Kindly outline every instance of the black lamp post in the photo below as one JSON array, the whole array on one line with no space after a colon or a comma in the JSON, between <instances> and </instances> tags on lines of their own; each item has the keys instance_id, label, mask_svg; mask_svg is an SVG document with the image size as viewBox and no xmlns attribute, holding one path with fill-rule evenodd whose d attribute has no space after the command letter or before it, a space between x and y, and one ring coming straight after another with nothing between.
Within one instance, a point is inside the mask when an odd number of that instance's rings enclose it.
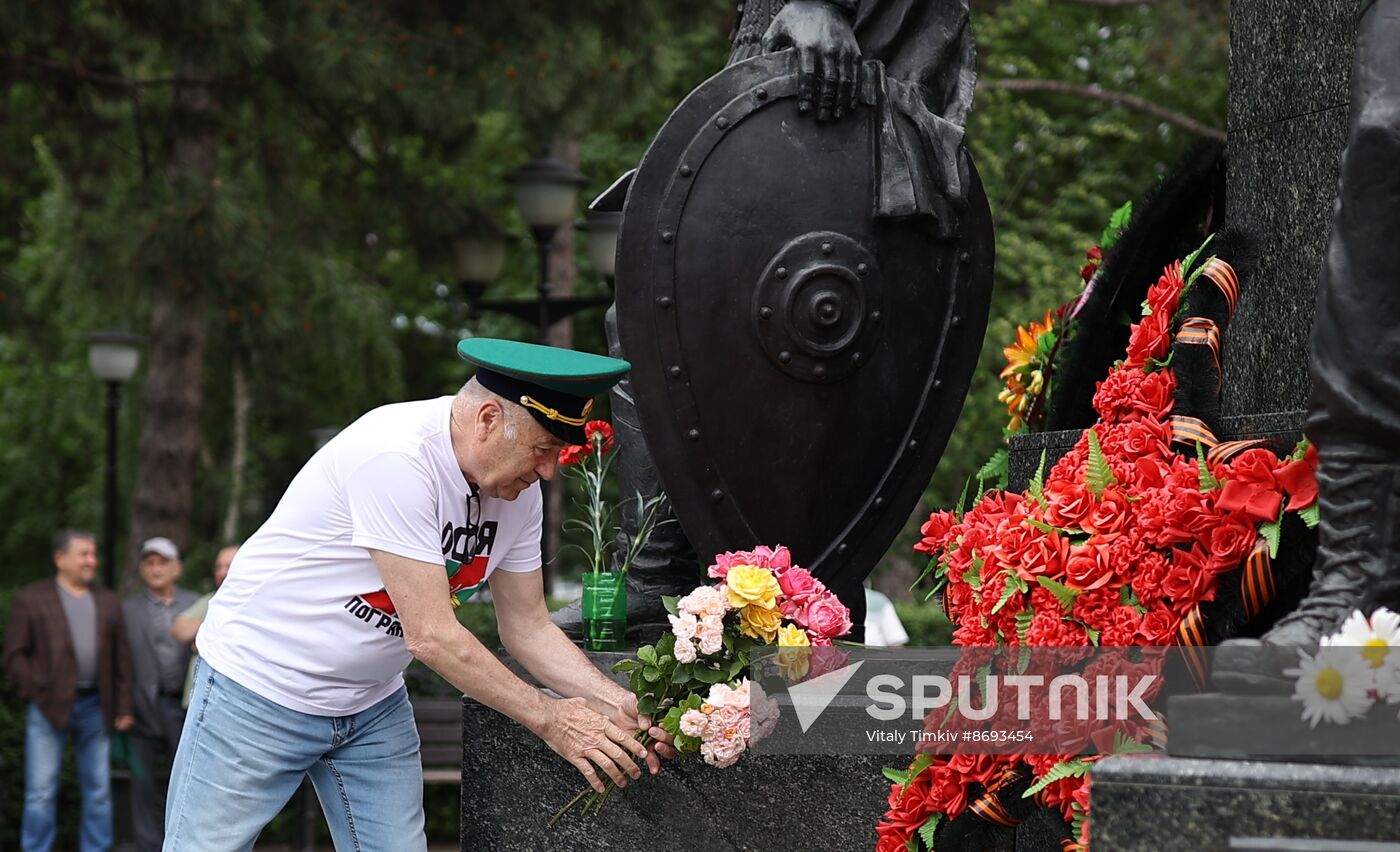
<instances>
[{"instance_id":1,"label":"black lamp post","mask_svg":"<svg viewBox=\"0 0 1400 852\"><path fill-rule=\"evenodd\" d=\"M89 363L93 373L107 385L106 399L107 441L102 542L103 577L108 588L116 589L116 536L118 417L120 406L121 385L132 377L139 363L141 337L124 331L105 330L92 332L88 336Z\"/></svg>"}]
</instances>

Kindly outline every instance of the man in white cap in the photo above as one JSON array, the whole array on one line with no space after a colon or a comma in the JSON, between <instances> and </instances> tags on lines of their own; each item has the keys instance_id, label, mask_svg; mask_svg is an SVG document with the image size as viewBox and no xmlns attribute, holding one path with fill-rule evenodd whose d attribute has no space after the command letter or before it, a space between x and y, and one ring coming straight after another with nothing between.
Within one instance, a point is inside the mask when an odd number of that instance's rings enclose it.
<instances>
[{"instance_id":1,"label":"man in white cap","mask_svg":"<svg viewBox=\"0 0 1400 852\"><path fill-rule=\"evenodd\" d=\"M177 616L198 601L198 594L176 586L182 566L178 548L169 538L157 537L144 541L139 552L139 572L145 588L123 600L123 613L131 651L134 680L135 725L130 734L141 772L133 773L131 803L133 830L139 852L156 852L163 844L163 808L166 790L160 779L176 751L184 721L182 699L191 650L171 637L171 628Z\"/></svg>"}]
</instances>

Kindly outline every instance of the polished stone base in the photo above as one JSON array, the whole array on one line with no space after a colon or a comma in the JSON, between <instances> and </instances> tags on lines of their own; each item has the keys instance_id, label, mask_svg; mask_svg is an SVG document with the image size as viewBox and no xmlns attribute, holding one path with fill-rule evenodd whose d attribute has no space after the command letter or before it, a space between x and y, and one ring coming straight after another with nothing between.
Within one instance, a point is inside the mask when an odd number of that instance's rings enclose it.
<instances>
[{"instance_id":1,"label":"polished stone base","mask_svg":"<svg viewBox=\"0 0 1400 852\"><path fill-rule=\"evenodd\" d=\"M812 852L875 848L875 825L885 808L889 786L880 769L899 760L874 756L748 756L730 769L718 770L693 757L666 762L660 775L645 777L612 794L599 815L566 814L552 830L546 823L585 785L580 774L527 730L469 698L464 703L463 734L462 849L488 852L523 852L616 849L631 852L671 852L682 849Z\"/></svg>"},{"instance_id":2,"label":"polished stone base","mask_svg":"<svg viewBox=\"0 0 1400 852\"><path fill-rule=\"evenodd\" d=\"M1201 852L1205 850L1326 850L1358 852L1400 851L1400 769L1350 767L1203 759L1115 757L1098 763L1093 773L1091 843L1095 852Z\"/></svg>"}]
</instances>

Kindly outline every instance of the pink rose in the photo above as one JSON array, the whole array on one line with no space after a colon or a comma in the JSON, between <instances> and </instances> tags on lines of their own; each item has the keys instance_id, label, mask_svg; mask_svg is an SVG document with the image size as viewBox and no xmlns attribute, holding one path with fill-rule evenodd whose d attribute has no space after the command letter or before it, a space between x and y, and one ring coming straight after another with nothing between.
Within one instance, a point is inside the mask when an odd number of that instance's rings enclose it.
<instances>
[{"instance_id":1,"label":"pink rose","mask_svg":"<svg viewBox=\"0 0 1400 852\"><path fill-rule=\"evenodd\" d=\"M836 638L849 632L852 626L848 610L835 595L829 594L809 603L804 614L805 627L811 632L825 638Z\"/></svg>"},{"instance_id":2,"label":"pink rose","mask_svg":"<svg viewBox=\"0 0 1400 852\"><path fill-rule=\"evenodd\" d=\"M800 599L810 596L818 595L825 590L825 586L806 570L799 568L788 568L778 578L781 591L786 597Z\"/></svg>"}]
</instances>

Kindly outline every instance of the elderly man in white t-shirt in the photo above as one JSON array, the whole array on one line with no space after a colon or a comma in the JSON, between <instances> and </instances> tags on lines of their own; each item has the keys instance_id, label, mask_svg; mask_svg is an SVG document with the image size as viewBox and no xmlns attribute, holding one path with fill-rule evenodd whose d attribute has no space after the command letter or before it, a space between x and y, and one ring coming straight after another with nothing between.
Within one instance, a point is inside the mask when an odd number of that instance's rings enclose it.
<instances>
[{"instance_id":1,"label":"elderly man in white t-shirt","mask_svg":"<svg viewBox=\"0 0 1400 852\"><path fill-rule=\"evenodd\" d=\"M562 446L578 442L594 396L614 384L629 368L625 361L510 341L470 339L457 348L478 370L456 396L384 406L367 413L322 448L297 475L265 524L241 547L198 635L201 660L170 785L165 850L245 851L309 774L318 793L337 849L425 850L419 743L401 672L413 657L421 660L462 692L529 727L601 792L604 774L620 785L640 776L639 761L658 771L658 754L674 755L665 732L637 713L635 697L593 666L549 620L541 578L542 501L538 480L552 478ZM520 680L456 620L452 606L489 583L503 643L514 658L562 699L553 698ZM643 729L661 741L648 750L634 738Z\"/></svg>"}]
</instances>

